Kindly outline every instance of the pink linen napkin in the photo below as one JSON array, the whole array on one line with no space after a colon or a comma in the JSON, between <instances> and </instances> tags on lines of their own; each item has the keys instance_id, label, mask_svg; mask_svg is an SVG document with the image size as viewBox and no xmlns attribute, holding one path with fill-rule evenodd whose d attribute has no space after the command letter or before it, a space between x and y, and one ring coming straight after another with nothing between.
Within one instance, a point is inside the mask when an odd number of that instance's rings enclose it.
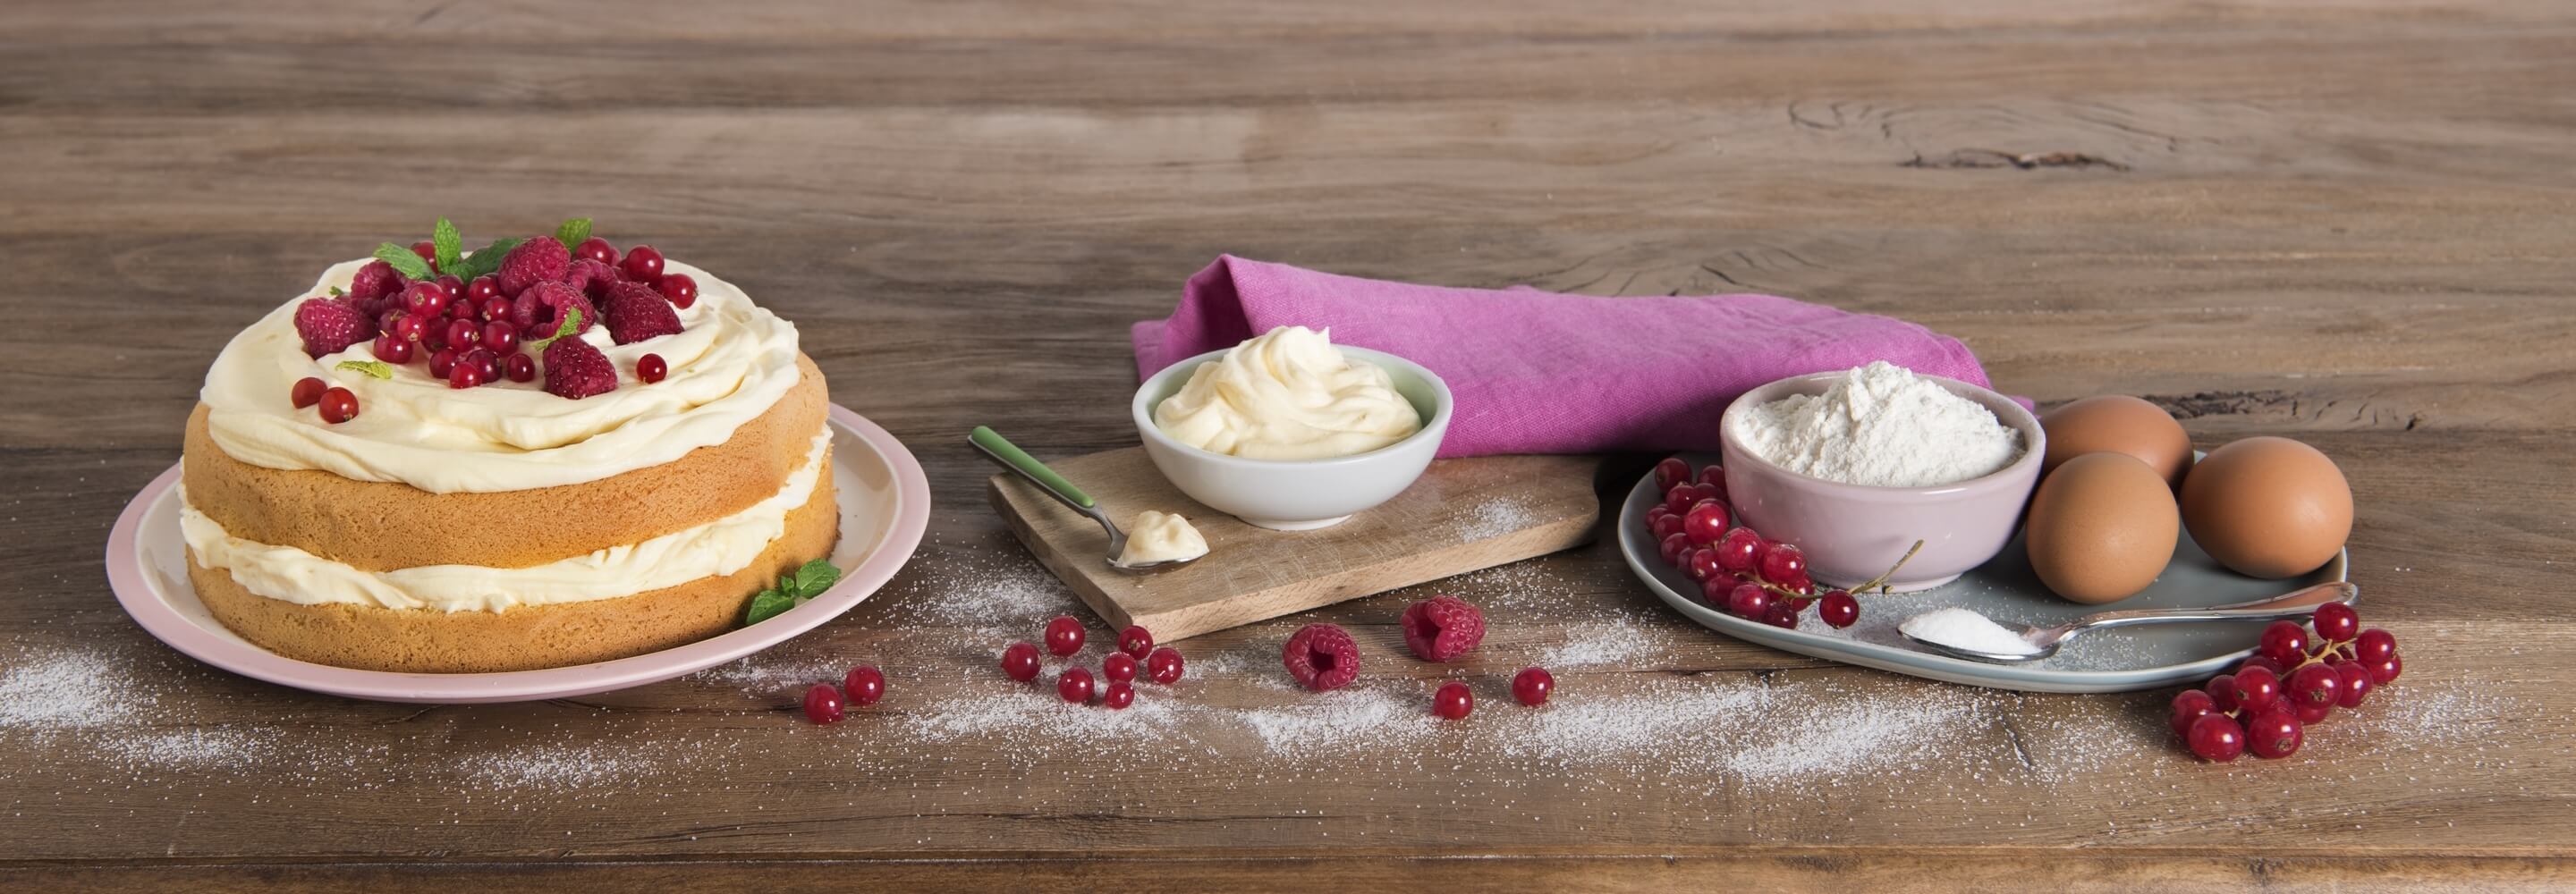
<instances>
[{"instance_id":1,"label":"pink linen napkin","mask_svg":"<svg viewBox=\"0 0 2576 894\"><path fill-rule=\"evenodd\" d=\"M1404 356L1443 377L1453 392L1456 411L1439 455L1447 457L1521 453L1583 453L1616 450L1716 450L1721 412L1735 397L1754 387L1790 375L1844 369L1880 359L1917 371L1988 385L1982 366L1961 342L1910 323L1767 295L1612 298L1557 294L1522 286L1500 290L1437 287L1348 277L1222 255L1188 281L1181 303L1168 319L1137 322L1131 332L1140 377L1286 324L1329 330L1332 341Z\"/></svg>"}]
</instances>

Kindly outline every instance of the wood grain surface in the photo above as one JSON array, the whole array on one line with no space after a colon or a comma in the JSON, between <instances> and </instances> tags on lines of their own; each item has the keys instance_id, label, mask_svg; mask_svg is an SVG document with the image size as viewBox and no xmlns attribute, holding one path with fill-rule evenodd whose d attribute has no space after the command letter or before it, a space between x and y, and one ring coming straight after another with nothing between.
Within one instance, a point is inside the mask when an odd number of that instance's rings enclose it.
<instances>
[{"instance_id":1,"label":"wood grain surface","mask_svg":"<svg viewBox=\"0 0 2576 894\"><path fill-rule=\"evenodd\" d=\"M1108 537L1098 525L1014 475L998 474L989 481L990 502L1019 540L1113 630L1141 623L1164 643L1557 552L1589 541L1605 508L1591 486L1599 458L1586 456L1501 456L1438 460L1397 497L1326 529L1289 532L1255 527L1190 499L1159 472L1141 447L1103 452L1047 464L1093 496L1124 530L1133 514L1148 509L1183 514L1207 541L1211 552L1200 561L1135 574L1105 564Z\"/></svg>"},{"instance_id":2,"label":"wood grain surface","mask_svg":"<svg viewBox=\"0 0 2576 894\"><path fill-rule=\"evenodd\" d=\"M0 882L18 890L632 888L1473 886L1489 890L2039 888L2055 889L2536 890L2575 886L2576 458L2576 8L2557 0L2039 0L1561 3L1214 2L638 3L21 0L0 7L0 533ZM1072 604L982 500L988 468L957 436L987 422L1072 454L1131 446L1129 324L1169 313L1183 279L1222 252L1364 276L1613 295L1763 291L1908 319L1966 340L2001 387L2046 403L2131 392L2175 409L2202 449L2254 432L2306 439L2338 460L2358 494L2353 576L2405 649L2407 674L2285 760L2203 766L2170 743L2159 693L2105 697L1996 694L1816 662L1712 635L1656 607L1606 543L1187 641L1193 677L1139 705L1135 730L994 704L993 650ZM470 240L535 231L571 213L720 273L798 324L840 401L914 444L935 486L933 531L913 565L860 609L747 664L592 699L434 709L313 697L206 669L148 639L113 605L99 560L125 499L172 462L205 367L230 335L335 263L454 216ZM1336 726L1276 682L1278 641L1311 619L1350 625L1371 655L1400 655L1400 607L1432 591L1486 604L1488 643L1460 667L1382 661L1368 682L1387 705L1418 705L1450 674L1480 688L1468 723ZM836 728L795 719L796 690L863 660L887 668L888 701ZM1497 688L1518 666L1553 662L1558 704L1516 713ZM1601 489L1632 483L1651 457L1610 458Z\"/></svg>"}]
</instances>

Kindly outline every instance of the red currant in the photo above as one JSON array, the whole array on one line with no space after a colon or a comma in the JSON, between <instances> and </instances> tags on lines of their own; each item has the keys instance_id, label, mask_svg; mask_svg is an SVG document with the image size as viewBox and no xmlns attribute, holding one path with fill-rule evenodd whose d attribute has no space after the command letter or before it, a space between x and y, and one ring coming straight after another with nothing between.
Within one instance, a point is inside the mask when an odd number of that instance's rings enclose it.
<instances>
[{"instance_id":1,"label":"red currant","mask_svg":"<svg viewBox=\"0 0 2576 894\"><path fill-rule=\"evenodd\" d=\"M488 383L481 365L460 359L451 369L447 381L451 389L469 389Z\"/></svg>"},{"instance_id":2,"label":"red currant","mask_svg":"<svg viewBox=\"0 0 2576 894\"><path fill-rule=\"evenodd\" d=\"M2204 690L2182 690L2171 702L2170 725L2178 737L2187 737L2191 724L2201 716L2219 712L2216 704Z\"/></svg>"},{"instance_id":3,"label":"red currant","mask_svg":"<svg viewBox=\"0 0 2576 894\"><path fill-rule=\"evenodd\" d=\"M1088 670L1077 667L1067 669L1060 674L1057 686L1059 696L1066 702L1077 704L1087 703L1092 698L1094 687L1094 679Z\"/></svg>"},{"instance_id":4,"label":"red currant","mask_svg":"<svg viewBox=\"0 0 2576 894\"><path fill-rule=\"evenodd\" d=\"M1048 651L1057 656L1070 656L1079 651L1085 642L1086 632L1082 624L1072 616L1057 616L1045 625L1043 635ZM645 247L638 246L639 251Z\"/></svg>"},{"instance_id":5,"label":"red currant","mask_svg":"<svg viewBox=\"0 0 2576 894\"><path fill-rule=\"evenodd\" d=\"M2326 719L2334 710L2334 704L2309 705L2301 704L2295 706L2293 712L2302 724L2313 725ZM2281 706L2277 705L2274 710L2279 710ZM2282 705L2290 705L2286 700Z\"/></svg>"},{"instance_id":6,"label":"red currant","mask_svg":"<svg viewBox=\"0 0 2576 894\"><path fill-rule=\"evenodd\" d=\"M1184 662L1182 656L1172 647L1158 647L1151 652L1146 660L1146 675L1155 683L1169 685L1180 680L1184 672Z\"/></svg>"},{"instance_id":7,"label":"red currant","mask_svg":"<svg viewBox=\"0 0 2576 894\"><path fill-rule=\"evenodd\" d=\"M1794 629L1798 626L1800 619L1799 611L1792 600L1774 600L1761 617L1762 623L1785 629Z\"/></svg>"},{"instance_id":8,"label":"red currant","mask_svg":"<svg viewBox=\"0 0 2576 894\"><path fill-rule=\"evenodd\" d=\"M2356 662L2345 662L2334 667L2343 685L2337 704L2343 708L2358 708L2371 690L2376 687L2377 682L2366 667Z\"/></svg>"},{"instance_id":9,"label":"red currant","mask_svg":"<svg viewBox=\"0 0 2576 894\"><path fill-rule=\"evenodd\" d=\"M1103 704L1111 710L1123 710L1132 705L1135 699L1134 689L1129 682L1113 680L1106 685L1102 697Z\"/></svg>"},{"instance_id":10,"label":"red currant","mask_svg":"<svg viewBox=\"0 0 2576 894\"><path fill-rule=\"evenodd\" d=\"M2402 671L2402 659L2392 652L2384 662L2367 663L2363 665L2376 685L2384 685L2396 679Z\"/></svg>"},{"instance_id":11,"label":"red currant","mask_svg":"<svg viewBox=\"0 0 2576 894\"><path fill-rule=\"evenodd\" d=\"M2342 691L2342 679L2336 669L2320 664L2312 664L2295 669L2286 683L2286 694L2295 703L2308 705L2331 706L2340 700Z\"/></svg>"},{"instance_id":12,"label":"red currant","mask_svg":"<svg viewBox=\"0 0 2576 894\"><path fill-rule=\"evenodd\" d=\"M2359 621L2357 612L2348 605L2341 603L2329 603L2318 607L2311 618L2311 622L2319 636L2327 642L2350 642L2357 635Z\"/></svg>"},{"instance_id":13,"label":"red currant","mask_svg":"<svg viewBox=\"0 0 2576 894\"><path fill-rule=\"evenodd\" d=\"M504 366L507 377L514 382L527 382L534 379L536 370L534 359L524 353L512 353L504 360Z\"/></svg>"},{"instance_id":14,"label":"red currant","mask_svg":"<svg viewBox=\"0 0 2576 894\"><path fill-rule=\"evenodd\" d=\"M502 374L499 357L491 349L478 347L467 351L458 358L458 366L473 366L478 369L484 383L498 382Z\"/></svg>"},{"instance_id":15,"label":"red currant","mask_svg":"<svg viewBox=\"0 0 2576 894\"><path fill-rule=\"evenodd\" d=\"M1856 599L1851 593L1841 590L1831 590L1822 595L1818 611L1820 619L1833 628L1841 629L1850 627L1858 620L1859 606Z\"/></svg>"},{"instance_id":16,"label":"red currant","mask_svg":"<svg viewBox=\"0 0 2576 894\"><path fill-rule=\"evenodd\" d=\"M1147 629L1139 625L1129 625L1121 631L1118 643L1118 650L1140 661L1144 660L1153 650L1153 637Z\"/></svg>"},{"instance_id":17,"label":"red currant","mask_svg":"<svg viewBox=\"0 0 2576 894\"><path fill-rule=\"evenodd\" d=\"M1007 676L1016 681L1025 682L1035 679L1040 670L1040 659L1037 647L1029 642L1021 641L1008 644L1001 654L1000 665Z\"/></svg>"},{"instance_id":18,"label":"red currant","mask_svg":"<svg viewBox=\"0 0 2576 894\"><path fill-rule=\"evenodd\" d=\"M1691 579L1704 581L1721 575L1715 550L1705 548L1693 548L1687 552L1685 571Z\"/></svg>"},{"instance_id":19,"label":"red currant","mask_svg":"<svg viewBox=\"0 0 2576 894\"><path fill-rule=\"evenodd\" d=\"M1649 519L1649 528L1659 542L1668 538L1685 533L1685 519L1667 511L1658 516ZM1658 506L1658 511L1663 508Z\"/></svg>"},{"instance_id":20,"label":"red currant","mask_svg":"<svg viewBox=\"0 0 2576 894\"><path fill-rule=\"evenodd\" d=\"M446 293L452 305L467 294L466 285L462 279L452 275L440 275L434 281L437 286Z\"/></svg>"},{"instance_id":21,"label":"red currant","mask_svg":"<svg viewBox=\"0 0 2576 894\"><path fill-rule=\"evenodd\" d=\"M2212 698L2218 709L2223 712L2232 712L2238 709L2234 684L2234 678L2232 674L2215 676L2204 686L2204 691Z\"/></svg>"},{"instance_id":22,"label":"red currant","mask_svg":"<svg viewBox=\"0 0 2576 894\"><path fill-rule=\"evenodd\" d=\"M346 388L333 387L326 390L318 403L321 418L329 424L340 424L355 418L359 415L359 405L355 395Z\"/></svg>"},{"instance_id":23,"label":"red currant","mask_svg":"<svg viewBox=\"0 0 2576 894\"><path fill-rule=\"evenodd\" d=\"M432 376L443 379L448 377L456 365L461 352L453 348L441 347L433 352L429 359L429 371Z\"/></svg>"},{"instance_id":24,"label":"red currant","mask_svg":"<svg viewBox=\"0 0 2576 894\"><path fill-rule=\"evenodd\" d=\"M1464 719L1472 711L1473 697L1469 688L1464 682L1450 681L1441 685L1435 692L1433 702L1433 713L1442 718L1452 720Z\"/></svg>"},{"instance_id":25,"label":"red currant","mask_svg":"<svg viewBox=\"0 0 2576 894\"><path fill-rule=\"evenodd\" d=\"M609 242L603 238L593 236L581 242L572 250L572 256L577 259L588 259L613 267L617 265L620 259L618 250Z\"/></svg>"},{"instance_id":26,"label":"red currant","mask_svg":"<svg viewBox=\"0 0 2576 894\"><path fill-rule=\"evenodd\" d=\"M1103 658L1102 677L1113 682L1131 682L1137 677L1138 663L1133 657L1122 652L1113 652Z\"/></svg>"},{"instance_id":27,"label":"red currant","mask_svg":"<svg viewBox=\"0 0 2576 894\"><path fill-rule=\"evenodd\" d=\"M2355 641L2355 659L2366 665L2374 665L2388 660L2396 654L2396 641L2392 634L2380 628L2362 630Z\"/></svg>"},{"instance_id":28,"label":"red currant","mask_svg":"<svg viewBox=\"0 0 2576 894\"><path fill-rule=\"evenodd\" d=\"M1712 486L1720 489L1717 498L1721 500L1726 500L1724 472L1723 467L1717 464L1711 464L1700 469L1695 479L1696 483Z\"/></svg>"},{"instance_id":29,"label":"red currant","mask_svg":"<svg viewBox=\"0 0 2576 894\"><path fill-rule=\"evenodd\" d=\"M294 408L301 410L319 404L330 386L323 379L316 377L306 377L299 380L292 386L290 397Z\"/></svg>"},{"instance_id":30,"label":"red currant","mask_svg":"<svg viewBox=\"0 0 2576 894\"><path fill-rule=\"evenodd\" d=\"M449 305L450 299L446 292L434 283L414 282L405 288L403 299L405 309L414 316L427 320L437 318Z\"/></svg>"},{"instance_id":31,"label":"red currant","mask_svg":"<svg viewBox=\"0 0 2576 894\"><path fill-rule=\"evenodd\" d=\"M657 283L663 274L665 259L659 251L648 245L639 244L628 251L617 266L630 279L648 284Z\"/></svg>"},{"instance_id":32,"label":"red currant","mask_svg":"<svg viewBox=\"0 0 2576 894\"><path fill-rule=\"evenodd\" d=\"M461 350L473 348L481 343L482 327L473 321L466 319L453 319L448 323L444 335L447 346Z\"/></svg>"},{"instance_id":33,"label":"red currant","mask_svg":"<svg viewBox=\"0 0 2576 894\"><path fill-rule=\"evenodd\" d=\"M2293 666L2306 659L2308 647L2307 632L2299 622L2288 620L2272 621L2260 634L2259 653L2284 666Z\"/></svg>"},{"instance_id":34,"label":"red currant","mask_svg":"<svg viewBox=\"0 0 2576 894\"><path fill-rule=\"evenodd\" d=\"M844 704L841 693L828 683L816 683L808 689L803 700L803 707L806 717L815 724L826 725L840 722L845 716Z\"/></svg>"},{"instance_id":35,"label":"red currant","mask_svg":"<svg viewBox=\"0 0 2576 894\"><path fill-rule=\"evenodd\" d=\"M1666 507L1677 515L1686 516L1690 508L1700 500L1712 498L1716 495L1715 488L1704 485L1686 483L1673 488L1667 493Z\"/></svg>"},{"instance_id":36,"label":"red currant","mask_svg":"<svg viewBox=\"0 0 2576 894\"><path fill-rule=\"evenodd\" d=\"M1739 583L1730 590L1727 602L1727 611L1739 617L1756 620L1762 619L1772 603L1772 594L1757 584L1749 583Z\"/></svg>"},{"instance_id":37,"label":"red currant","mask_svg":"<svg viewBox=\"0 0 2576 894\"><path fill-rule=\"evenodd\" d=\"M1684 516L1684 531L1694 544L1705 545L1717 542L1729 530L1732 520L1731 512L1725 504L1713 499L1703 499L1690 508Z\"/></svg>"},{"instance_id":38,"label":"red currant","mask_svg":"<svg viewBox=\"0 0 2576 894\"><path fill-rule=\"evenodd\" d=\"M2236 672L2240 673L2247 668L2260 667L2274 674L2276 678L2286 676L2286 668L2282 665L2265 656L2259 655L2252 655L2243 660L2238 667Z\"/></svg>"},{"instance_id":39,"label":"red currant","mask_svg":"<svg viewBox=\"0 0 2576 894\"><path fill-rule=\"evenodd\" d=\"M2233 761L2245 751L2245 731L2236 720L2225 715L2212 713L2201 716L2192 722L2187 734L2187 742L2193 753L2205 760L2223 763Z\"/></svg>"},{"instance_id":40,"label":"red currant","mask_svg":"<svg viewBox=\"0 0 2576 894\"><path fill-rule=\"evenodd\" d=\"M2243 668L2232 677L2233 701L2239 709L2250 712L2260 712L2278 703L2281 693L2280 680L2269 670L2259 667Z\"/></svg>"},{"instance_id":41,"label":"red currant","mask_svg":"<svg viewBox=\"0 0 2576 894\"><path fill-rule=\"evenodd\" d=\"M1653 470L1657 491L1669 493L1674 487L1691 482L1693 473L1687 462L1678 457L1668 457L1657 463Z\"/></svg>"},{"instance_id":42,"label":"red currant","mask_svg":"<svg viewBox=\"0 0 2576 894\"><path fill-rule=\"evenodd\" d=\"M1554 683L1552 674L1543 668L1530 667L1522 670L1513 677L1511 688L1515 700L1526 706L1537 706L1546 702L1552 692Z\"/></svg>"},{"instance_id":43,"label":"red currant","mask_svg":"<svg viewBox=\"0 0 2576 894\"><path fill-rule=\"evenodd\" d=\"M646 383L657 383L663 381L667 375L667 362L657 354L648 353L639 358L637 365L637 378Z\"/></svg>"},{"instance_id":44,"label":"red currant","mask_svg":"<svg viewBox=\"0 0 2576 894\"><path fill-rule=\"evenodd\" d=\"M660 281L660 291L676 308L686 309L694 305L698 298L698 287L693 278L685 274L665 274Z\"/></svg>"},{"instance_id":45,"label":"red currant","mask_svg":"<svg viewBox=\"0 0 2576 894\"><path fill-rule=\"evenodd\" d=\"M411 243L410 250L423 260L431 263L434 270L437 255L434 241L422 240Z\"/></svg>"},{"instance_id":46,"label":"red currant","mask_svg":"<svg viewBox=\"0 0 2576 894\"><path fill-rule=\"evenodd\" d=\"M427 319L419 315L405 312L388 328L391 333L401 340L413 342L419 342L429 327Z\"/></svg>"},{"instance_id":47,"label":"red currant","mask_svg":"<svg viewBox=\"0 0 2576 894\"><path fill-rule=\"evenodd\" d=\"M483 325L480 344L498 354L509 354L515 352L519 339L518 329L513 325L505 320L489 322Z\"/></svg>"},{"instance_id":48,"label":"red currant","mask_svg":"<svg viewBox=\"0 0 2576 894\"><path fill-rule=\"evenodd\" d=\"M477 277L468 283L464 294L479 305L500 296L496 277L489 275Z\"/></svg>"},{"instance_id":49,"label":"red currant","mask_svg":"<svg viewBox=\"0 0 2576 894\"><path fill-rule=\"evenodd\" d=\"M1758 559L1759 572L1763 578L1785 586L1794 581L1803 581L1807 580L1806 563L1802 550L1792 544L1771 541L1766 544Z\"/></svg>"},{"instance_id":50,"label":"red currant","mask_svg":"<svg viewBox=\"0 0 2576 894\"><path fill-rule=\"evenodd\" d=\"M1755 569L1763 538L1749 528L1738 528L1727 533L1715 546L1719 566L1730 573L1741 574L1750 572Z\"/></svg>"},{"instance_id":51,"label":"red currant","mask_svg":"<svg viewBox=\"0 0 2576 894\"><path fill-rule=\"evenodd\" d=\"M852 669L846 674L844 686L849 704L862 707L875 704L882 698L885 690L885 678L881 671L874 666L862 665Z\"/></svg>"},{"instance_id":52,"label":"red currant","mask_svg":"<svg viewBox=\"0 0 2576 894\"><path fill-rule=\"evenodd\" d=\"M478 315L479 319L491 322L512 322L513 304L509 299L495 296L481 302Z\"/></svg>"},{"instance_id":53,"label":"red currant","mask_svg":"<svg viewBox=\"0 0 2576 894\"><path fill-rule=\"evenodd\" d=\"M2260 758L2271 759L2284 758L2296 752L2303 740L2303 725L2290 711L2275 709L2258 713L2245 723L2244 728L2248 749Z\"/></svg>"},{"instance_id":54,"label":"red currant","mask_svg":"<svg viewBox=\"0 0 2576 894\"><path fill-rule=\"evenodd\" d=\"M1689 546L1686 533L1677 532L1664 538L1659 547L1660 556L1667 565L1675 565L1679 563L1681 551Z\"/></svg>"},{"instance_id":55,"label":"red currant","mask_svg":"<svg viewBox=\"0 0 2576 894\"><path fill-rule=\"evenodd\" d=\"M391 335L379 335L372 344L372 351L377 358L388 363L399 365L407 364L414 359L416 346L413 342L401 340Z\"/></svg>"}]
</instances>

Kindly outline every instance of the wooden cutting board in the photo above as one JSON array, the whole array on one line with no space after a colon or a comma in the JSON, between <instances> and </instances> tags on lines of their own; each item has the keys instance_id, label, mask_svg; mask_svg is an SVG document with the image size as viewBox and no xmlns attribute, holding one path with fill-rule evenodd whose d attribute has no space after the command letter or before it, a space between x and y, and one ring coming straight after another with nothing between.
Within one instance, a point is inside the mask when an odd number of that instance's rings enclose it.
<instances>
[{"instance_id":1,"label":"wooden cutting board","mask_svg":"<svg viewBox=\"0 0 2576 894\"><path fill-rule=\"evenodd\" d=\"M1025 481L1004 472L989 479L990 501L1029 549L1114 628L1141 623L1160 641L1171 641L1567 549L1592 539L1600 505L1592 485L1598 458L1579 456L1512 456L1438 460L1404 494L1333 527L1300 533L1256 528L1187 498L1163 477L1139 446L1047 463L1094 497L1121 527L1146 508L1183 514L1204 536L1212 552L1194 563L1141 574L1124 573L1105 564L1107 537L1097 524L1065 507Z\"/></svg>"}]
</instances>

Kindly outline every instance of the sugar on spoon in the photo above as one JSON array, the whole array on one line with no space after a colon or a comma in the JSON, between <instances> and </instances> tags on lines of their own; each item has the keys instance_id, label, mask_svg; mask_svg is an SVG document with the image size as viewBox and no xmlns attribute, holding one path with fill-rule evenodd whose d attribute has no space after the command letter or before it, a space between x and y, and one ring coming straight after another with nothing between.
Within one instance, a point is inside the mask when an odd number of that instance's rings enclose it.
<instances>
[{"instance_id":1,"label":"sugar on spoon","mask_svg":"<svg viewBox=\"0 0 2576 894\"><path fill-rule=\"evenodd\" d=\"M1945 642L1917 635L1921 628L1909 630L1916 618L1899 625L1900 635L1934 653L1970 660L1998 664L2019 664L2039 661L2054 655L2066 641L2091 630L2147 624L2212 621L2250 621L2306 618L2325 603L2352 603L2358 596L2358 587L2348 582L2330 582L2257 601L2211 607L2119 610L2088 615L2062 625L2037 627L1983 619L2013 637L2028 651L2001 651L2002 642L1967 642L1973 637L1957 637L1962 642Z\"/></svg>"}]
</instances>

